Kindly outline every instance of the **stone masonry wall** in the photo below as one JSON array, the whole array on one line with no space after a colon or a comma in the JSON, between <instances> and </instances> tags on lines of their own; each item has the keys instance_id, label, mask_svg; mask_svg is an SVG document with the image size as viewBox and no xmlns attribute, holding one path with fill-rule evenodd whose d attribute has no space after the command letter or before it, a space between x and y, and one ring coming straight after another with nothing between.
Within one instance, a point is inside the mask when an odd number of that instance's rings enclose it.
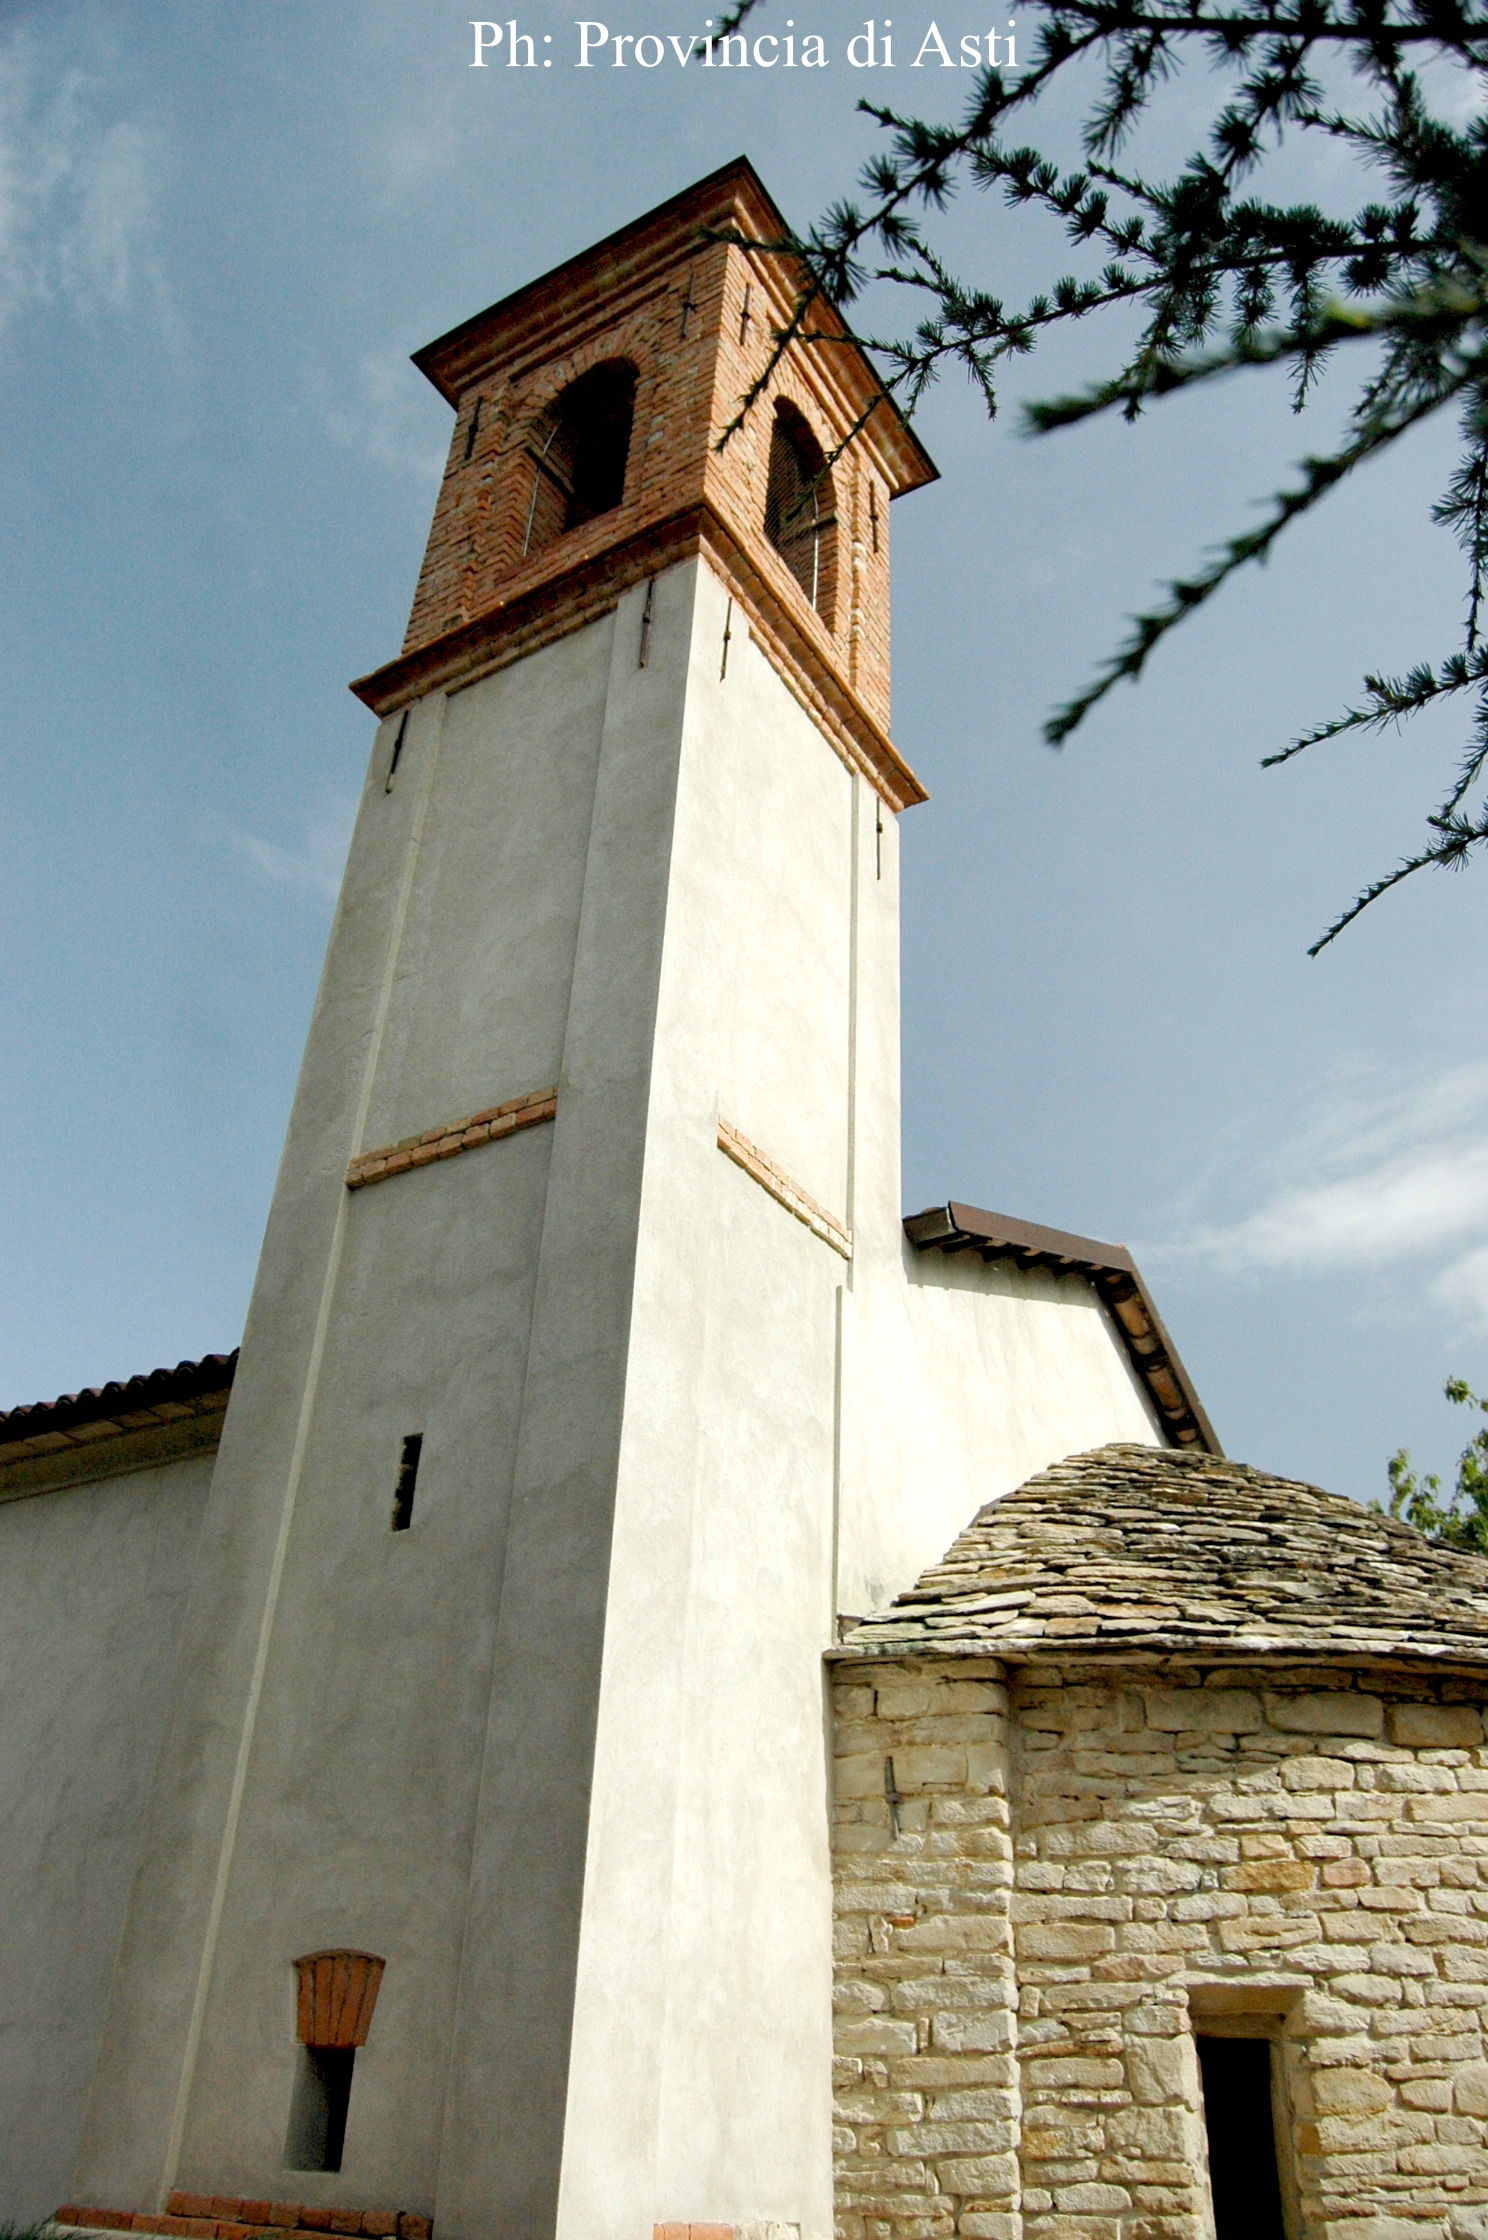
<instances>
[{"instance_id":1,"label":"stone masonry wall","mask_svg":"<svg viewBox=\"0 0 1488 2240\"><path fill-rule=\"evenodd\" d=\"M1107 1665L1026 1666L1000 1687L995 1664L877 1662L837 1666L840 2155L839 2206L847 2240L1210 2240L1194 2030L1264 2030L1278 2037L1287 2111L1282 2146L1292 2225L1309 2240L1479 2240L1487 2233L1488 1759L1481 1708L1488 1680L1237 1667L1144 1674Z\"/></svg>"},{"instance_id":2,"label":"stone masonry wall","mask_svg":"<svg viewBox=\"0 0 1488 2240\"><path fill-rule=\"evenodd\" d=\"M1018 2088L1011 1930L1012 1849L1008 1807L1006 1703L999 1665L958 1661L953 1665L878 1663L837 1668L835 1690L835 1775L837 2200L842 2240L1014 2240L1018 2230Z\"/></svg>"}]
</instances>

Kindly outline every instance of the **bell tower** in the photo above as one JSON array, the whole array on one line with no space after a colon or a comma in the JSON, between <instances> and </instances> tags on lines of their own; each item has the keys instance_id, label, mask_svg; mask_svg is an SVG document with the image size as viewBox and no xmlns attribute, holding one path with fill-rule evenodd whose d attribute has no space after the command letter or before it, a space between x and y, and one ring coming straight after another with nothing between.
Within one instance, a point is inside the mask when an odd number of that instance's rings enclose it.
<instances>
[{"instance_id":1,"label":"bell tower","mask_svg":"<svg viewBox=\"0 0 1488 2240\"><path fill-rule=\"evenodd\" d=\"M445 2240L646 2240L654 2224L779 2222L817 2240L830 2234L830 1905L822 1670L853 1522L842 1496L855 1393L895 1370L853 1351L854 1288L899 1284L896 812L924 795L888 738L888 507L935 472L827 306L818 307L731 440L718 442L792 312L794 274L718 236L778 239L783 221L742 159L430 345L415 360L456 412L451 447L403 652L354 688L380 719L271 1212L183 1635L176 1708L160 1760L91 2101L75 2197L136 2215L327 2229L414 2232L430 2216Z\"/></svg>"}]
</instances>

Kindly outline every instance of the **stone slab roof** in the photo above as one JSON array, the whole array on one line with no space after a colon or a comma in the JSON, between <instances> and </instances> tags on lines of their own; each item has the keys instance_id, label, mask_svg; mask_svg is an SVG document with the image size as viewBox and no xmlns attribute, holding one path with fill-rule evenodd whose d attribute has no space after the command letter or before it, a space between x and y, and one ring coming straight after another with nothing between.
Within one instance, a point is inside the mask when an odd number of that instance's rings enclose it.
<instances>
[{"instance_id":1,"label":"stone slab roof","mask_svg":"<svg viewBox=\"0 0 1488 2240\"><path fill-rule=\"evenodd\" d=\"M1060 1462L981 1511L944 1556L886 1611L856 1625L833 1654L839 1658L931 1652L1024 1660L1084 1655L1275 1657L1334 1663L1388 1658L1488 1665L1488 1560L1436 1547L1413 1528L1351 1501L1207 1454L1113 1443Z\"/></svg>"}]
</instances>

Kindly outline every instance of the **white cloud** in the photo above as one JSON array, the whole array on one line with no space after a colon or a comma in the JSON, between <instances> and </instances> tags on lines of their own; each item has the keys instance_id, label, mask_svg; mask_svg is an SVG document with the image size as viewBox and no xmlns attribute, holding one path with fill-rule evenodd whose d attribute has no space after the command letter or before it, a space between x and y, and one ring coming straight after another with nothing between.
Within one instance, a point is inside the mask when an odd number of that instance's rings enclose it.
<instances>
[{"instance_id":1,"label":"white cloud","mask_svg":"<svg viewBox=\"0 0 1488 2240\"><path fill-rule=\"evenodd\" d=\"M59 67L33 32L23 26L0 38L0 332L28 309L60 305L82 318L144 310L174 347L179 348L178 323L156 245L157 196L166 165L162 136L128 119L106 117L102 110L103 77L71 64Z\"/></svg>"},{"instance_id":2,"label":"white cloud","mask_svg":"<svg viewBox=\"0 0 1488 2240\"><path fill-rule=\"evenodd\" d=\"M356 803L348 797L338 797L305 822L299 847L286 847L230 825L224 829L232 846L264 879L318 899L334 901L339 888L356 813Z\"/></svg>"},{"instance_id":3,"label":"white cloud","mask_svg":"<svg viewBox=\"0 0 1488 2240\"><path fill-rule=\"evenodd\" d=\"M1157 1257L1201 1260L1237 1271L1294 1274L1380 1271L1407 1261L1439 1263L1426 1288L1434 1302L1469 1327L1488 1330L1488 1064L1454 1068L1431 1081L1391 1085L1375 1093L1342 1098L1316 1109L1272 1163L1272 1175L1257 1185L1259 1203L1228 1223L1196 1227Z\"/></svg>"},{"instance_id":4,"label":"white cloud","mask_svg":"<svg viewBox=\"0 0 1488 2240\"><path fill-rule=\"evenodd\" d=\"M1436 1278L1430 1288L1433 1299L1475 1331L1488 1331L1488 1246L1483 1246L1452 1263Z\"/></svg>"},{"instance_id":5,"label":"white cloud","mask_svg":"<svg viewBox=\"0 0 1488 2240\"><path fill-rule=\"evenodd\" d=\"M447 461L448 415L446 410L438 441L429 441L423 387L411 373L406 352L391 352L364 355L356 370L350 409L338 404L328 409L328 424L338 441L366 453L377 462L437 486Z\"/></svg>"}]
</instances>

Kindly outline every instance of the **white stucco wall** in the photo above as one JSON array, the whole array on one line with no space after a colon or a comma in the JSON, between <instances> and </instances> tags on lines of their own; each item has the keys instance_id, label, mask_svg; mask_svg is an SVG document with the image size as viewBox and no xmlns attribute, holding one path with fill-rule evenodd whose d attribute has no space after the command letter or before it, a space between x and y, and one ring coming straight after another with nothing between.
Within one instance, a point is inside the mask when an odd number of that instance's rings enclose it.
<instances>
[{"instance_id":1,"label":"white stucco wall","mask_svg":"<svg viewBox=\"0 0 1488 2240\"><path fill-rule=\"evenodd\" d=\"M210 1454L0 1504L0 1888L6 1899L0 1963L0 2215L22 2226L50 2213L67 2198L135 1863L151 1777L164 1728L181 1619L212 1467Z\"/></svg>"},{"instance_id":2,"label":"white stucco wall","mask_svg":"<svg viewBox=\"0 0 1488 2240\"><path fill-rule=\"evenodd\" d=\"M620 2239L655 2221L786 2219L814 2240L831 2232L829 2073L830 1880L825 1838L820 1667L838 1609L861 1609L909 1584L985 1500L1077 1445L1156 1436L1125 1356L1087 1282L969 1264L921 1263L904 1241L899 1207L897 855L868 787L844 768L757 647L735 635L726 679L718 674L726 595L705 572L698 589L658 1008L594 1770L559 2227L560 2240ZM814 1235L715 1147L722 1114L855 1232L850 1263Z\"/></svg>"},{"instance_id":3,"label":"white stucco wall","mask_svg":"<svg viewBox=\"0 0 1488 2240\"><path fill-rule=\"evenodd\" d=\"M907 1585L982 1503L1065 1451L1154 1432L1123 1352L1084 1282L914 1256L903 1240L899 1186L897 832L864 780L847 770L734 614L727 675L719 676L727 595L697 561L655 579L647 666L638 662L643 586L608 616L461 693L414 708L394 791L384 788L394 721L376 743L283 1161L182 1635L181 1681L163 1748L72 2195L106 2205L159 2207L169 2188L433 2212L447 2240L631 2240L654 2222L775 2217L829 2235L830 1892L821 1658L840 1610L862 1612ZM373 1950L388 1961L370 2042L359 2057L341 2174L282 2170L295 2047L291 1962L325 1945ZM351 1155L556 1081L554 1123L352 1194L343 1185ZM716 1147L723 1116L854 1233L850 1261L813 1234ZM388 1532L400 1443L425 1434L413 1530Z\"/></svg>"},{"instance_id":4,"label":"white stucco wall","mask_svg":"<svg viewBox=\"0 0 1488 2240\"><path fill-rule=\"evenodd\" d=\"M613 630L607 619L446 702L438 695L414 708L393 792L385 790L395 722L376 741L275 1195L185 1630L182 1673L74 2185L78 2198L157 2207L171 2186L283 2199L286 2125L296 2053L292 1960L322 1946L370 1949L389 1961L371 2039L358 2061L342 2175L295 2173L295 2198L433 2207L516 1462L555 1129L538 1127L456 1161L349 1194L343 1179L352 1154L554 1080L563 1046ZM425 1434L412 1529L388 1530L403 1436Z\"/></svg>"},{"instance_id":5,"label":"white stucco wall","mask_svg":"<svg viewBox=\"0 0 1488 2240\"><path fill-rule=\"evenodd\" d=\"M897 1260L868 1274L853 1304L846 1372L852 1416L843 1476L837 1598L839 1612L858 1616L881 1608L940 1556L983 1503L1011 1491L1057 1459L1114 1440L1164 1444L1152 1407L1092 1283L1079 1275L914 1250L900 1234Z\"/></svg>"},{"instance_id":6,"label":"white stucco wall","mask_svg":"<svg viewBox=\"0 0 1488 2240\"><path fill-rule=\"evenodd\" d=\"M841 1220L847 1207L854 781L734 618L728 676L719 677L726 594L705 571L699 577L656 1030L585 1881L559 2235L621 2237L658 2220L786 2219L817 2240L830 2232L829 1870L825 1840L820 1654L831 1625L837 1299L848 1265L717 1149L721 1113Z\"/></svg>"}]
</instances>

